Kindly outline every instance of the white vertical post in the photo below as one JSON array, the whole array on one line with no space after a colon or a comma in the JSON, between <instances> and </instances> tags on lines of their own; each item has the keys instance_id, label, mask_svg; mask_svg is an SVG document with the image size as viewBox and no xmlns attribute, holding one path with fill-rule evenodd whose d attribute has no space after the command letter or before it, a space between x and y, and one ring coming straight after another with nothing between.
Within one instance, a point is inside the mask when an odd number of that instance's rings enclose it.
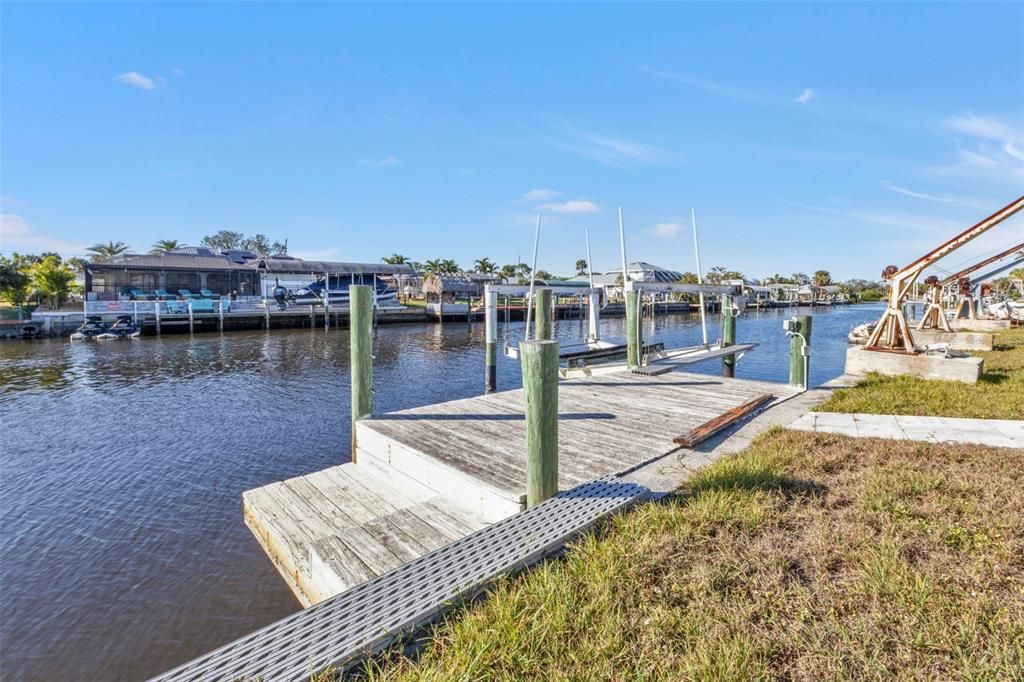
<instances>
[{"instance_id":1,"label":"white vertical post","mask_svg":"<svg viewBox=\"0 0 1024 682\"><path fill-rule=\"evenodd\" d=\"M491 393L496 391L497 335L497 306L498 296L497 292L491 290L490 285L486 285L484 294L485 302L485 393Z\"/></svg>"},{"instance_id":2,"label":"white vertical post","mask_svg":"<svg viewBox=\"0 0 1024 682\"><path fill-rule=\"evenodd\" d=\"M219 322L219 331L223 332L224 326L224 301L223 294L219 300L218 298Z\"/></svg>"},{"instance_id":3,"label":"white vertical post","mask_svg":"<svg viewBox=\"0 0 1024 682\"><path fill-rule=\"evenodd\" d=\"M627 273L627 264L624 234L624 224L622 207L618 207L618 213L620 237L620 251L622 271L622 289L623 299L625 299L626 285L628 276Z\"/></svg>"},{"instance_id":4,"label":"white vertical post","mask_svg":"<svg viewBox=\"0 0 1024 682\"><path fill-rule=\"evenodd\" d=\"M162 303L159 299L154 302L155 316L156 328L157 334L160 335L161 331L161 303Z\"/></svg>"},{"instance_id":5,"label":"white vertical post","mask_svg":"<svg viewBox=\"0 0 1024 682\"><path fill-rule=\"evenodd\" d=\"M597 291L592 291L588 296L589 307L588 305L588 341L596 341L600 339L599 330L599 313L600 305L599 301L600 295Z\"/></svg>"},{"instance_id":6,"label":"white vertical post","mask_svg":"<svg viewBox=\"0 0 1024 682\"><path fill-rule=\"evenodd\" d=\"M529 292L526 304L527 308L526 315L526 325L524 341L530 340L530 329L531 315L533 304L536 275L535 275L541 223L541 213L538 211L535 232L535 239L530 277L530 283Z\"/></svg>"},{"instance_id":7,"label":"white vertical post","mask_svg":"<svg viewBox=\"0 0 1024 682\"><path fill-rule=\"evenodd\" d=\"M192 302L190 298L187 302L188 315L189 319L189 329L190 333L194 333L194 320Z\"/></svg>"},{"instance_id":8,"label":"white vertical post","mask_svg":"<svg viewBox=\"0 0 1024 682\"><path fill-rule=\"evenodd\" d=\"M697 224L695 214L695 209L691 207L691 213L694 239L695 249L698 284L703 284L703 277L701 267ZM708 342L704 296L702 290L699 294L700 316L702 331L703 346L707 346Z\"/></svg>"}]
</instances>

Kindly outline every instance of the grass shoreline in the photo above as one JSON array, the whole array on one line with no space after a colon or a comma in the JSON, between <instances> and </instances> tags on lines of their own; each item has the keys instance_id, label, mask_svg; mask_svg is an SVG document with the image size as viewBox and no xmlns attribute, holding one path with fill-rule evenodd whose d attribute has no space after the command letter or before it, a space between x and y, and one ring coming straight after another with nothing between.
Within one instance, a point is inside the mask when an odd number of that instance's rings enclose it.
<instances>
[{"instance_id":1,"label":"grass shoreline","mask_svg":"<svg viewBox=\"0 0 1024 682\"><path fill-rule=\"evenodd\" d=\"M837 389L828 400L816 407L814 411L831 412L935 416L1000 419L1024 419L1024 327L996 332L993 351L973 353L984 358L983 374L975 385L952 381L930 380L907 376L888 376L872 373L852 387Z\"/></svg>"},{"instance_id":2,"label":"grass shoreline","mask_svg":"<svg viewBox=\"0 0 1024 682\"><path fill-rule=\"evenodd\" d=\"M1014 679L1024 668L1024 450L886 441L776 430L759 437L747 451L723 459L696 474L679 493L663 503L645 504L608 521L601 532L574 543L562 560L549 562L519 578L500 581L487 600L454 614L432 631L432 639L416 662L398 655L369 663L362 674L373 680L568 679L862 679L867 678Z\"/></svg>"}]
</instances>

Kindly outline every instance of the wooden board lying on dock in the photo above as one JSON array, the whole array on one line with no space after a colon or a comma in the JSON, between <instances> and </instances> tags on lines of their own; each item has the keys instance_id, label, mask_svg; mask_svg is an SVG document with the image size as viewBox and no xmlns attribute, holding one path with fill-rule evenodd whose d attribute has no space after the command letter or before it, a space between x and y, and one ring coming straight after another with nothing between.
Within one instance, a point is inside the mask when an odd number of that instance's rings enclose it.
<instances>
[{"instance_id":1,"label":"wooden board lying on dock","mask_svg":"<svg viewBox=\"0 0 1024 682\"><path fill-rule=\"evenodd\" d=\"M773 399L773 394L763 394L699 426L673 438L673 443L682 447L691 448L715 434L749 415L760 407Z\"/></svg>"}]
</instances>

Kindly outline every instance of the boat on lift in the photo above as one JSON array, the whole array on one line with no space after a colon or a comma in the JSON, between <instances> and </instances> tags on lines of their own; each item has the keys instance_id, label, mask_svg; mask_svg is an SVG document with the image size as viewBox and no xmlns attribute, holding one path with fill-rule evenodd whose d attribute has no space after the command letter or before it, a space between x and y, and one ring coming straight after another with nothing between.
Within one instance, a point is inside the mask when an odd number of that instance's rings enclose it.
<instances>
[{"instance_id":1,"label":"boat on lift","mask_svg":"<svg viewBox=\"0 0 1024 682\"><path fill-rule=\"evenodd\" d=\"M367 280L364 276L342 275L331 275L327 278L321 277L312 282L293 290L279 286L274 289L274 296L280 305L283 301L288 305L323 305L325 300L329 306L349 306L349 286L362 284L375 285L376 301L378 305L390 305L396 302L396 292L392 289L381 278L374 278ZM278 289L284 289L284 293L279 297Z\"/></svg>"}]
</instances>

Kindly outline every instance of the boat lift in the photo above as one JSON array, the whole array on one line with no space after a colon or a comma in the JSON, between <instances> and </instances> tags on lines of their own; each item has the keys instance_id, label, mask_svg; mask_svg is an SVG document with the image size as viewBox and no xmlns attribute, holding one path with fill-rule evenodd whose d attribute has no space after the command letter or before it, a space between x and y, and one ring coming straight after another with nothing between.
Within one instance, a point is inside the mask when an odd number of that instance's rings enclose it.
<instances>
[{"instance_id":1,"label":"boat lift","mask_svg":"<svg viewBox=\"0 0 1024 682\"><path fill-rule=\"evenodd\" d=\"M883 278L889 281L887 308L873 330L866 344L866 350L915 354L917 350L903 308L903 303L918 277L925 269L990 229L1024 209L1024 195L902 269L895 266L887 266L882 273Z\"/></svg>"},{"instance_id":2,"label":"boat lift","mask_svg":"<svg viewBox=\"0 0 1024 682\"><path fill-rule=\"evenodd\" d=\"M917 329L921 330L931 327L947 332L951 330L943 310L943 293L946 287L956 285L957 295L954 317L959 317L966 311L968 319L977 319L973 298L973 292L981 281L1013 267L1024 260L1024 241L964 269L941 280L933 276L924 281L930 285L930 299ZM968 276L991 264L1002 260L1015 254L1019 257L1005 265L974 279Z\"/></svg>"},{"instance_id":3,"label":"boat lift","mask_svg":"<svg viewBox=\"0 0 1024 682\"><path fill-rule=\"evenodd\" d=\"M627 298L634 302L635 310L627 309L627 325L637 325L630 335L642 348L633 358L639 361L630 362L631 356L627 349L627 362L610 363L598 365L563 368L560 375L564 378L597 375L628 370L636 374L655 375L671 371L678 367L732 355L738 360L747 352L755 348L758 343L745 343L722 346L720 341L708 342L693 346L674 348L666 348L664 343L651 341L644 344L640 326L642 322L641 310L643 294L683 293L700 295L702 301L705 295L738 295L742 287L730 285L690 284L630 281L625 286L625 292L638 294ZM721 314L739 315L742 309L736 305ZM703 338L707 339L706 327L703 331Z\"/></svg>"}]
</instances>

